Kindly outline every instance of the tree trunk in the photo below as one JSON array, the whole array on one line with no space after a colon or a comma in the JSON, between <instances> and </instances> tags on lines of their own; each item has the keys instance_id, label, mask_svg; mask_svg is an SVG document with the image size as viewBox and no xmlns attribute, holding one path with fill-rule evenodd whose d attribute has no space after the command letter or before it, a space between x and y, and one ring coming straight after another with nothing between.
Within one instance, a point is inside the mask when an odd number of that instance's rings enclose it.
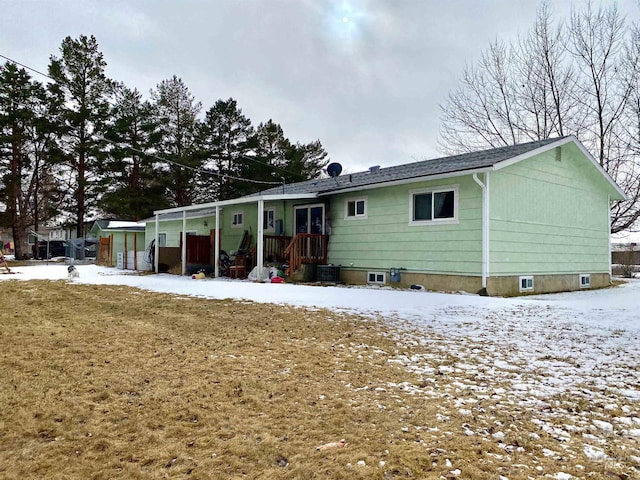
<instances>
[{"instance_id":1,"label":"tree trunk","mask_svg":"<svg viewBox=\"0 0 640 480\"><path fill-rule=\"evenodd\" d=\"M14 123L12 126L12 154L10 162L10 183L8 187L9 193L9 203L8 207L10 212L13 238L16 258L21 258L23 253L22 250L22 244L24 237L24 229L20 229L20 197L21 191L20 187L22 158L21 155L20 134L18 126Z\"/></svg>"}]
</instances>

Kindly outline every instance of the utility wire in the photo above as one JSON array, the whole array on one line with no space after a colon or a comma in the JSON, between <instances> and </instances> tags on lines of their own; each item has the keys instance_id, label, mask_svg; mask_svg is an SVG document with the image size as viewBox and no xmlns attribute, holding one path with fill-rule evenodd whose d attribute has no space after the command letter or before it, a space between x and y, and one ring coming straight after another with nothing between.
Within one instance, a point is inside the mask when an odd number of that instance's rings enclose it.
<instances>
[{"instance_id":1,"label":"utility wire","mask_svg":"<svg viewBox=\"0 0 640 480\"><path fill-rule=\"evenodd\" d=\"M307 179L304 175L294 172L290 171L286 169L275 165L271 165L256 158L254 158L248 155L241 155L240 158L251 161L260 165L266 166L266 167L286 173L290 175L296 176L303 179Z\"/></svg>"},{"instance_id":2,"label":"utility wire","mask_svg":"<svg viewBox=\"0 0 640 480\"><path fill-rule=\"evenodd\" d=\"M211 171L188 166L175 161L169 160L150 153L138 150L128 145L125 145L130 149L137 152L157 159L169 163L199 172L244 181L251 183L270 185L279 185L284 182L275 182L261 181L227 175ZM258 160L246 155L241 155L241 159L246 159L273 169L281 171L288 174L297 176L304 179L305 177L299 173L293 172L287 170ZM56 80L49 75L27 65L21 63L0 53L0 58L2 58L54 81ZM100 139L116 145L122 146L123 144L111 141L103 137ZM112 107L116 107L113 103L107 99L107 103L110 103Z\"/></svg>"},{"instance_id":3,"label":"utility wire","mask_svg":"<svg viewBox=\"0 0 640 480\"><path fill-rule=\"evenodd\" d=\"M45 77L55 81L55 79L49 75L42 72L34 68L28 66L10 58L4 55L0 54L0 57L10 62L37 73Z\"/></svg>"},{"instance_id":4,"label":"utility wire","mask_svg":"<svg viewBox=\"0 0 640 480\"><path fill-rule=\"evenodd\" d=\"M275 182L255 180L246 178L238 177L209 170L190 166L147 152L135 148L122 142L113 141L101 136L94 136L97 140L101 140L117 146L123 146L133 151L152 158L197 172L219 177L220 177L257 184L272 185L282 185L283 182Z\"/></svg>"}]
</instances>

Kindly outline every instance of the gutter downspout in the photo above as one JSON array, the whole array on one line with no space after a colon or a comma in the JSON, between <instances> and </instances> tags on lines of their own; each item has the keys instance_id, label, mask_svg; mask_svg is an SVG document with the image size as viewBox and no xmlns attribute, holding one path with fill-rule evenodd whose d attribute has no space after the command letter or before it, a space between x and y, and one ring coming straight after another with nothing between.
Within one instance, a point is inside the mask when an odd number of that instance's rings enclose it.
<instances>
[{"instance_id":1,"label":"gutter downspout","mask_svg":"<svg viewBox=\"0 0 640 480\"><path fill-rule=\"evenodd\" d=\"M609 266L610 286L612 283L612 260L611 256L612 256L611 252L612 247L611 232L611 197L609 194L607 199L608 225L608 254Z\"/></svg>"},{"instance_id":2,"label":"gutter downspout","mask_svg":"<svg viewBox=\"0 0 640 480\"><path fill-rule=\"evenodd\" d=\"M154 270L157 275L159 270L158 265L159 267L159 245L158 241L159 237L159 214L156 214L155 219L155 228L154 251Z\"/></svg>"},{"instance_id":3,"label":"gutter downspout","mask_svg":"<svg viewBox=\"0 0 640 480\"><path fill-rule=\"evenodd\" d=\"M186 212L187 211L183 210L182 223L182 237L181 260L181 274L184 275L186 274L186 254L187 246L186 223Z\"/></svg>"},{"instance_id":4,"label":"gutter downspout","mask_svg":"<svg viewBox=\"0 0 640 480\"><path fill-rule=\"evenodd\" d=\"M490 259L489 238L489 187L490 173L485 171L484 184L481 182L476 173L473 174L473 179L482 188L482 289L481 294L487 295L487 280L489 273L489 263Z\"/></svg>"},{"instance_id":5,"label":"gutter downspout","mask_svg":"<svg viewBox=\"0 0 640 480\"><path fill-rule=\"evenodd\" d=\"M219 215L220 211L220 207L216 205L215 210L215 221L214 244L214 256L215 254L214 263L214 277L217 278L220 276L219 266L220 252L220 239L219 232L220 224Z\"/></svg>"}]
</instances>

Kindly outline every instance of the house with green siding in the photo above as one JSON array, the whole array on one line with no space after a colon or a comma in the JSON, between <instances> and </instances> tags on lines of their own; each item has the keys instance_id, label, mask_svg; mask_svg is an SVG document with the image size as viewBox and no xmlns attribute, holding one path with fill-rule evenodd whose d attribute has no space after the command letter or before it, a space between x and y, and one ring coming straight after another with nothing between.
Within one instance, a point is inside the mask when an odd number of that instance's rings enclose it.
<instances>
[{"instance_id":1,"label":"house with green siding","mask_svg":"<svg viewBox=\"0 0 640 480\"><path fill-rule=\"evenodd\" d=\"M199 270L208 266L212 269L211 239L213 235L215 222L215 209L204 207L189 211L170 211L160 215L148 218L143 221L145 225L145 236L148 240L147 247L156 266L156 271L167 271L173 273L192 273L191 270ZM209 243L204 253L205 259L201 260L202 252L196 251L196 246L189 251L188 263L184 262L185 266L183 270L181 255L184 247L185 254L188 243L191 239L204 240ZM187 242L183 242L183 232L186 232Z\"/></svg>"},{"instance_id":2,"label":"house with green siding","mask_svg":"<svg viewBox=\"0 0 640 480\"><path fill-rule=\"evenodd\" d=\"M569 136L400 165L280 186L253 195L230 200L157 211L147 223L146 239L156 239L180 244L181 273L186 273L187 242L177 242L184 232L196 231L189 217L207 212L198 232L209 238L209 261L214 275L219 275L218 260L221 251L233 251L249 238L253 265L286 264L290 278L316 268L316 280L327 272L333 280L351 284L389 285L406 288L416 284L432 290L475 292L492 295L513 295L596 288L610 285L610 209L613 202L624 200L625 195L577 139ZM163 218L173 218L173 228L163 228Z\"/></svg>"},{"instance_id":3,"label":"house with green siding","mask_svg":"<svg viewBox=\"0 0 640 480\"><path fill-rule=\"evenodd\" d=\"M131 221L107 220L96 220L90 230L89 235L96 239L97 248L96 255L96 262L103 265L133 270L146 270L152 268L144 258L145 242L145 224Z\"/></svg>"}]
</instances>

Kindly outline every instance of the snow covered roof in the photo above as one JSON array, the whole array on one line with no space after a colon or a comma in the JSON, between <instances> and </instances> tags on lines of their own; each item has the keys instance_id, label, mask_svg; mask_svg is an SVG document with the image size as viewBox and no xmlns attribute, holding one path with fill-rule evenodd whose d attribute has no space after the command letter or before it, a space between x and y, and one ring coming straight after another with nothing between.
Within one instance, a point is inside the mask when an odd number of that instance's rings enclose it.
<instances>
[{"instance_id":1,"label":"snow covered roof","mask_svg":"<svg viewBox=\"0 0 640 480\"><path fill-rule=\"evenodd\" d=\"M109 221L105 229L118 230L145 230L145 223L134 222L130 221Z\"/></svg>"}]
</instances>

